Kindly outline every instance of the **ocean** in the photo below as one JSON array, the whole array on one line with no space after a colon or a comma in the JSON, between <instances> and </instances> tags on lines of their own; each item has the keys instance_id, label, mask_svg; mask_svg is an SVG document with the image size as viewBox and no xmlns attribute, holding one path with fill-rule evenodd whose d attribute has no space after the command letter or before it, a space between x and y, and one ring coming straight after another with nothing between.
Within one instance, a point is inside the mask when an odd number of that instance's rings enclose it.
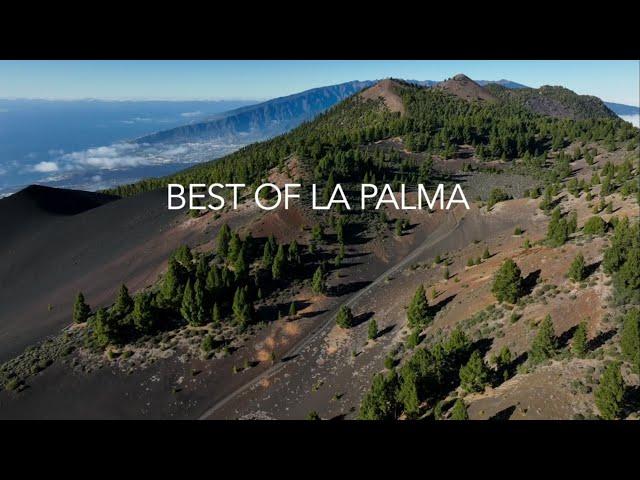
<instances>
[{"instance_id":1,"label":"ocean","mask_svg":"<svg viewBox=\"0 0 640 480\"><path fill-rule=\"evenodd\" d=\"M150 133L205 119L212 115L255 103L251 101L120 101L86 100L61 101L45 100L0 100L0 196L5 196L33 183L63 187L95 190L152 176L163 176L207 159L213 159L237 149L239 145L194 144L155 147L131 144L131 140Z\"/></svg>"}]
</instances>

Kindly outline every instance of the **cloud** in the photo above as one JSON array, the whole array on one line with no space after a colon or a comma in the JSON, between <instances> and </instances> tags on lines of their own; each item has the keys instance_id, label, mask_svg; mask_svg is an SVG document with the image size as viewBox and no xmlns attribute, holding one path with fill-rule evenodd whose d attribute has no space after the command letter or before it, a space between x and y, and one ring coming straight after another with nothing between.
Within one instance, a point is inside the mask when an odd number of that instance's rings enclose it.
<instances>
[{"instance_id":1,"label":"cloud","mask_svg":"<svg viewBox=\"0 0 640 480\"><path fill-rule=\"evenodd\" d=\"M59 170L59 167L57 163L52 161L45 161L35 164L32 168L32 170L36 172L45 173L55 172Z\"/></svg>"},{"instance_id":2,"label":"cloud","mask_svg":"<svg viewBox=\"0 0 640 480\"><path fill-rule=\"evenodd\" d=\"M55 158L59 170L65 172L88 173L109 170L124 170L136 167L172 164L192 164L220 157L238 149L244 145L238 144L230 144L212 140L208 141L174 144L155 144L122 142L104 146L63 154ZM41 162L42 164L55 162Z\"/></svg>"},{"instance_id":3,"label":"cloud","mask_svg":"<svg viewBox=\"0 0 640 480\"><path fill-rule=\"evenodd\" d=\"M637 127L640 127L640 115L636 114L634 115L620 115L621 118L626 121Z\"/></svg>"},{"instance_id":4,"label":"cloud","mask_svg":"<svg viewBox=\"0 0 640 480\"><path fill-rule=\"evenodd\" d=\"M200 111L195 111L191 112L186 112L179 114L183 117L189 118L190 117L196 117L202 115L202 112Z\"/></svg>"}]
</instances>

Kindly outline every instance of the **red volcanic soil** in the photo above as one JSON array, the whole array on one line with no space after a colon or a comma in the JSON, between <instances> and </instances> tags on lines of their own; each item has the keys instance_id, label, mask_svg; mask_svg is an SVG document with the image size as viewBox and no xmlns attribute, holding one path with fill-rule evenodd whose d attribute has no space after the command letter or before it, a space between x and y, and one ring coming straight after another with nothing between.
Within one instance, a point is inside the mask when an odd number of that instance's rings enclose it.
<instances>
[{"instance_id":1,"label":"red volcanic soil","mask_svg":"<svg viewBox=\"0 0 640 480\"><path fill-rule=\"evenodd\" d=\"M389 111L404 114L405 110L403 102L400 96L394 91L394 87L396 84L392 79L386 79L379 82L373 86L365 90L359 94L361 98L372 100L382 99Z\"/></svg>"},{"instance_id":2,"label":"red volcanic soil","mask_svg":"<svg viewBox=\"0 0 640 480\"><path fill-rule=\"evenodd\" d=\"M489 102L497 100L490 92L463 74L458 74L452 78L436 85L435 88L444 90L458 97L468 101L480 101Z\"/></svg>"}]
</instances>

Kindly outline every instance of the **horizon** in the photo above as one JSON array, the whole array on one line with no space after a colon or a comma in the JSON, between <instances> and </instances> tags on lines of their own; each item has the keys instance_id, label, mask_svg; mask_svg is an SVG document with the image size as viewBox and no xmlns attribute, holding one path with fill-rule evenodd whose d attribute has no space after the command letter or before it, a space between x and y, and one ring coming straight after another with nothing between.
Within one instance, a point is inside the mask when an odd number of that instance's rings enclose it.
<instances>
[{"instance_id":1,"label":"horizon","mask_svg":"<svg viewBox=\"0 0 640 480\"><path fill-rule=\"evenodd\" d=\"M243 101L261 102L325 86L357 81L369 81L392 77L405 80L438 81L463 73L474 80L498 81L504 79L534 88L544 85L560 85L583 95L593 95L605 101L640 107L640 63L636 61L370 61L261 61L0 61L0 99L6 101L32 100L56 101L155 102L192 101L196 102Z\"/></svg>"}]
</instances>

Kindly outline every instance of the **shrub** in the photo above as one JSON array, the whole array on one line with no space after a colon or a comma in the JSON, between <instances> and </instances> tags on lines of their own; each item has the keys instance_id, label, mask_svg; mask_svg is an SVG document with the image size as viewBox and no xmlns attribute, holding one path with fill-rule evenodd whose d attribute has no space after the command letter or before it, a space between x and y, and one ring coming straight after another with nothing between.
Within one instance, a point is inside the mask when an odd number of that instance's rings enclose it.
<instances>
[{"instance_id":1,"label":"shrub","mask_svg":"<svg viewBox=\"0 0 640 480\"><path fill-rule=\"evenodd\" d=\"M511 197L500 188L495 188L491 190L487 203L487 207L490 211L492 207L499 202L508 200Z\"/></svg>"}]
</instances>

